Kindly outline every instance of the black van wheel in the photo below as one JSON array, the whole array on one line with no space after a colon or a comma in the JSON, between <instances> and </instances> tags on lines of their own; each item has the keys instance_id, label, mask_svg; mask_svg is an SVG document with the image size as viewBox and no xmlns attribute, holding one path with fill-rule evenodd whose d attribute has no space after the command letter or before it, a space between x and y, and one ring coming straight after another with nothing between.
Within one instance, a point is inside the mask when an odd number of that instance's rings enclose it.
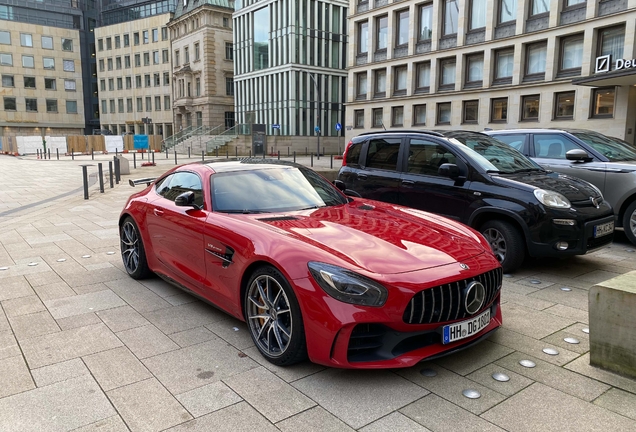
<instances>
[{"instance_id":1,"label":"black van wheel","mask_svg":"<svg viewBox=\"0 0 636 432\"><path fill-rule=\"evenodd\" d=\"M495 256L501 264L504 272L509 272L514 270L521 266L525 257L525 246L524 241L518 229L508 222L496 220L492 220L485 223L480 227L480 231L490 245Z\"/></svg>"}]
</instances>

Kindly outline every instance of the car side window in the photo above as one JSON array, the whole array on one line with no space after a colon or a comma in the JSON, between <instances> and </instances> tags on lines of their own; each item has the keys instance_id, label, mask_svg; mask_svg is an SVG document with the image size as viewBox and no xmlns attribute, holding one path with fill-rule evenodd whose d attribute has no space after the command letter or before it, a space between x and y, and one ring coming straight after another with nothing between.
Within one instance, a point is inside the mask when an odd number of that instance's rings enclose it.
<instances>
[{"instance_id":1,"label":"car side window","mask_svg":"<svg viewBox=\"0 0 636 432\"><path fill-rule=\"evenodd\" d=\"M190 191L194 192L194 203L200 206L203 206L203 199L202 182L198 175L188 172L177 172L165 178L157 188L157 193L167 199L173 201L182 193Z\"/></svg>"},{"instance_id":2,"label":"car side window","mask_svg":"<svg viewBox=\"0 0 636 432\"><path fill-rule=\"evenodd\" d=\"M539 158L560 159L566 159L566 152L570 150L579 148L576 144L570 141L566 138L557 134L534 134L534 145L535 157Z\"/></svg>"},{"instance_id":3,"label":"car side window","mask_svg":"<svg viewBox=\"0 0 636 432\"><path fill-rule=\"evenodd\" d=\"M524 134L512 134L508 135L495 135L492 137L507 144L520 152L524 153L524 146L526 135Z\"/></svg>"},{"instance_id":4,"label":"car side window","mask_svg":"<svg viewBox=\"0 0 636 432\"><path fill-rule=\"evenodd\" d=\"M456 163L456 157L444 147L436 143L420 139L411 139L410 141L407 171L414 174L422 174L434 176L438 175L439 166L445 163Z\"/></svg>"},{"instance_id":5,"label":"car side window","mask_svg":"<svg viewBox=\"0 0 636 432\"><path fill-rule=\"evenodd\" d=\"M350 166L354 165L358 166L360 162L359 161L362 146L362 142L358 143L352 143L348 149L346 155L346 164Z\"/></svg>"},{"instance_id":6,"label":"car side window","mask_svg":"<svg viewBox=\"0 0 636 432\"><path fill-rule=\"evenodd\" d=\"M366 167L371 168L396 171L397 167L399 151L401 143L401 138L386 138L384 139L373 139L369 140L366 161Z\"/></svg>"}]
</instances>

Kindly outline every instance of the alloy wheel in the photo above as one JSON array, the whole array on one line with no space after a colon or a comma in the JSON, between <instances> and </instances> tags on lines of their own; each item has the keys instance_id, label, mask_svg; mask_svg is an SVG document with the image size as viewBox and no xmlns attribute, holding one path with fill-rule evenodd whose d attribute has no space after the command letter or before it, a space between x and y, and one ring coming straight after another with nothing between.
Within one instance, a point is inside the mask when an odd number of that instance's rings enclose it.
<instances>
[{"instance_id":1,"label":"alloy wheel","mask_svg":"<svg viewBox=\"0 0 636 432\"><path fill-rule=\"evenodd\" d=\"M247 307L247 318L249 327L255 341L258 345L260 350L272 357L278 357L285 353L291 341L293 328L292 314L288 297L282 287L276 279L268 275L259 275L248 288Z\"/></svg>"},{"instance_id":2,"label":"alloy wheel","mask_svg":"<svg viewBox=\"0 0 636 432\"><path fill-rule=\"evenodd\" d=\"M129 274L135 273L138 270L139 266L140 249L139 234L135 225L131 221L126 221L123 226L121 232L121 252L125 268Z\"/></svg>"},{"instance_id":3,"label":"alloy wheel","mask_svg":"<svg viewBox=\"0 0 636 432\"><path fill-rule=\"evenodd\" d=\"M503 262L506 256L506 242L501 232L493 228L488 228L482 233L490 245L493 252L499 262Z\"/></svg>"}]
</instances>

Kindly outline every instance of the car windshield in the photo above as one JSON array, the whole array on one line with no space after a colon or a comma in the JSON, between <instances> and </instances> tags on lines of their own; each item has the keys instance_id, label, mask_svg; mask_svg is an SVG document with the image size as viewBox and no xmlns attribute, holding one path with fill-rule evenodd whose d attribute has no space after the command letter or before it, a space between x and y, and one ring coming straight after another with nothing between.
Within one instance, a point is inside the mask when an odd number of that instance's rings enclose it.
<instances>
[{"instance_id":1,"label":"car windshield","mask_svg":"<svg viewBox=\"0 0 636 432\"><path fill-rule=\"evenodd\" d=\"M610 162L628 161L632 161L636 160L636 149L624 141L611 137L606 136L595 132L588 131L586 132L574 132L572 134L592 147L597 151L608 158Z\"/></svg>"},{"instance_id":2,"label":"car windshield","mask_svg":"<svg viewBox=\"0 0 636 432\"><path fill-rule=\"evenodd\" d=\"M214 211L229 213L267 213L293 211L345 204L347 200L334 186L310 169L302 169L294 167L268 167L258 169L214 174L211 178L212 201Z\"/></svg>"},{"instance_id":3,"label":"car windshield","mask_svg":"<svg viewBox=\"0 0 636 432\"><path fill-rule=\"evenodd\" d=\"M464 132L448 133L446 135L450 140L456 144L464 144L457 147L476 163L488 172L498 172L504 174L509 174L523 172L540 171L544 171L540 166L510 146L486 135Z\"/></svg>"}]
</instances>

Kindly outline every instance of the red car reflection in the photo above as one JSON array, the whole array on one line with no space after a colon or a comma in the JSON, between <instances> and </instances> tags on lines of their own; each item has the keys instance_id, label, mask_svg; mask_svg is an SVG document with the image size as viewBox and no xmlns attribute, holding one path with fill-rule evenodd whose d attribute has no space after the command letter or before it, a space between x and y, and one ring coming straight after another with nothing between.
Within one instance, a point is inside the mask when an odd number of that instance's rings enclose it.
<instances>
[{"instance_id":1,"label":"red car reflection","mask_svg":"<svg viewBox=\"0 0 636 432\"><path fill-rule=\"evenodd\" d=\"M445 218L404 207L350 197L310 169L291 163L259 159L187 164L168 171L143 190L131 196L120 216L121 253L126 270L135 280L154 274L212 303L233 316L246 322L254 343L265 358L276 365L289 365L308 358L315 363L344 368L369 368L408 367L424 359L448 354L480 341L502 324L499 305L502 271L487 242L474 230Z\"/></svg>"}]
</instances>

